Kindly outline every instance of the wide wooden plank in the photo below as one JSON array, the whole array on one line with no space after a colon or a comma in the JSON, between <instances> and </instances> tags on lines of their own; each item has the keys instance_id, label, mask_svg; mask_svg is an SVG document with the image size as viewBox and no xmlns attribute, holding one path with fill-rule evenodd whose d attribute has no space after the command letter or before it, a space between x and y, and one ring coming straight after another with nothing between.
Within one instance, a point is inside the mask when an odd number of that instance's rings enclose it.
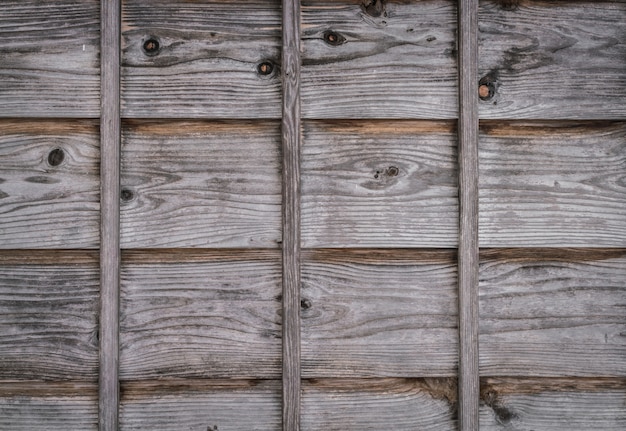
<instances>
[{"instance_id":1,"label":"wide wooden plank","mask_svg":"<svg viewBox=\"0 0 626 431\"><path fill-rule=\"evenodd\" d=\"M482 252L480 271L480 363L481 375L488 376L626 376L626 285L626 249L605 251L583 250L512 250Z\"/></svg>"},{"instance_id":2,"label":"wide wooden plank","mask_svg":"<svg viewBox=\"0 0 626 431\"><path fill-rule=\"evenodd\" d=\"M480 159L480 247L577 247L626 247L626 184L623 179L626 168L626 122L607 123L524 123L488 122L481 126L479 155Z\"/></svg>"},{"instance_id":3,"label":"wide wooden plank","mask_svg":"<svg viewBox=\"0 0 626 431\"><path fill-rule=\"evenodd\" d=\"M0 97L0 117L97 117L99 113L99 53L99 10L100 2L96 0L49 0L43 6L40 0L4 0L0 9Z\"/></svg>"},{"instance_id":4,"label":"wide wooden plank","mask_svg":"<svg viewBox=\"0 0 626 431\"><path fill-rule=\"evenodd\" d=\"M455 2L447 0L409 1L307 0L302 2L303 54L302 86L303 116L307 118L457 118L456 19Z\"/></svg>"},{"instance_id":5,"label":"wide wooden plank","mask_svg":"<svg viewBox=\"0 0 626 431\"><path fill-rule=\"evenodd\" d=\"M281 430L281 394L279 381L211 381L187 380L183 382L135 382L128 384L122 384L122 402L120 408L120 431L139 430L164 430L238 431L243 430L276 431Z\"/></svg>"},{"instance_id":6,"label":"wide wooden plank","mask_svg":"<svg viewBox=\"0 0 626 431\"><path fill-rule=\"evenodd\" d=\"M457 371L458 350L456 257L453 251L372 250L352 251L332 250L306 251L302 267L302 364L304 377L387 377L455 376Z\"/></svg>"},{"instance_id":7,"label":"wide wooden plank","mask_svg":"<svg viewBox=\"0 0 626 431\"><path fill-rule=\"evenodd\" d=\"M304 247L456 247L458 232L458 193L456 136L453 124L414 121L396 122L371 121L334 122L310 121L304 123L304 137L302 163L302 241Z\"/></svg>"},{"instance_id":8,"label":"wide wooden plank","mask_svg":"<svg viewBox=\"0 0 626 431\"><path fill-rule=\"evenodd\" d=\"M150 0L148 6L144 0L123 0L122 55L122 112L124 117L147 118L179 117L194 118L281 118L280 54L281 34L281 13L280 0L216 0L199 2L192 0Z\"/></svg>"},{"instance_id":9,"label":"wide wooden plank","mask_svg":"<svg viewBox=\"0 0 626 431\"><path fill-rule=\"evenodd\" d=\"M83 252L75 253L62 252L41 254L28 251L28 255L18 252L0 253L0 380L46 380L65 379L89 381L96 381L98 373L97 313L99 298L99 288L97 254Z\"/></svg>"},{"instance_id":10,"label":"wide wooden plank","mask_svg":"<svg viewBox=\"0 0 626 431\"><path fill-rule=\"evenodd\" d=\"M253 247L276 248L281 240L281 196L280 127L279 123L235 122L231 123L179 122L130 122L125 124L123 131L122 167L121 243L123 248L160 247Z\"/></svg>"},{"instance_id":11,"label":"wide wooden plank","mask_svg":"<svg viewBox=\"0 0 626 431\"><path fill-rule=\"evenodd\" d=\"M232 377L279 378L281 374L281 319L280 315L281 271L280 253L276 251L251 251L205 250L197 252L166 250L162 252L144 251L123 254L121 281L120 378L124 380L153 379L167 377L199 378L204 377Z\"/></svg>"},{"instance_id":12,"label":"wide wooden plank","mask_svg":"<svg viewBox=\"0 0 626 431\"><path fill-rule=\"evenodd\" d=\"M480 106L480 118L520 119L524 118L545 119L626 119L626 3L622 0L594 1L559 1L533 0L519 1L481 0L479 16L480 28L480 81L487 86L489 94Z\"/></svg>"},{"instance_id":13,"label":"wide wooden plank","mask_svg":"<svg viewBox=\"0 0 626 431\"><path fill-rule=\"evenodd\" d=\"M0 120L0 248L96 248L99 242L99 144L97 123L89 121L54 121Z\"/></svg>"},{"instance_id":14,"label":"wide wooden plank","mask_svg":"<svg viewBox=\"0 0 626 431\"><path fill-rule=\"evenodd\" d=\"M450 379L426 379L422 380L400 379L373 379L359 380L326 379L303 382L302 430L328 430L339 431L384 430L410 431L417 430L432 431L436 430L445 431L456 429L455 411L456 397L456 383Z\"/></svg>"},{"instance_id":15,"label":"wide wooden plank","mask_svg":"<svg viewBox=\"0 0 626 431\"><path fill-rule=\"evenodd\" d=\"M596 430L603 431L620 431L626 429L626 416L624 408L624 400L626 396L626 380L568 379L515 380L511 379L487 379L483 381L482 392L484 403L481 407L480 416L481 430L533 430L578 431Z\"/></svg>"}]
</instances>

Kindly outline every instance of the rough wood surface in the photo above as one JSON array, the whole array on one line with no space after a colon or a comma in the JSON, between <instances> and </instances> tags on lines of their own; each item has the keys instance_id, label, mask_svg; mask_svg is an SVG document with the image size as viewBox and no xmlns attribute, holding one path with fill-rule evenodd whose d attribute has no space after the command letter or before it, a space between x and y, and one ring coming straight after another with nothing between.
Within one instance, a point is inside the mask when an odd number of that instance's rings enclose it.
<instances>
[{"instance_id":1,"label":"rough wood surface","mask_svg":"<svg viewBox=\"0 0 626 431\"><path fill-rule=\"evenodd\" d=\"M480 76L495 92L494 97L480 103L480 118L520 119L524 118L547 119L626 119L626 4L623 0L607 1L547 1L543 0L511 1L481 1L479 17L480 25Z\"/></svg>"},{"instance_id":2,"label":"rough wood surface","mask_svg":"<svg viewBox=\"0 0 626 431\"><path fill-rule=\"evenodd\" d=\"M149 5L143 0L128 0L123 3L122 111L124 117L145 118L173 117L196 118L281 118L280 54L281 32L280 0L253 0L200 2L192 0L150 0ZM153 38L159 43L159 51L147 55L143 48L145 42ZM266 68L264 73L258 73L263 62L270 62L272 71Z\"/></svg>"},{"instance_id":3,"label":"rough wood surface","mask_svg":"<svg viewBox=\"0 0 626 431\"><path fill-rule=\"evenodd\" d=\"M456 22L456 10L454 2L446 0L408 1L372 1L348 0L339 2L326 0L306 0L302 6L302 18L303 34L302 109L304 118L425 118L436 119L457 117Z\"/></svg>"},{"instance_id":4,"label":"rough wood surface","mask_svg":"<svg viewBox=\"0 0 626 431\"><path fill-rule=\"evenodd\" d=\"M488 122L481 125L480 146L480 247L570 247L626 247L626 185L623 180L626 169L626 124L622 122L610 123L560 123Z\"/></svg>"},{"instance_id":5,"label":"rough wood surface","mask_svg":"<svg viewBox=\"0 0 626 431\"><path fill-rule=\"evenodd\" d=\"M121 239L123 248L162 247L248 247L276 248L281 239L281 192L280 131L278 123L235 122L231 123L201 122L138 122L126 123L123 131L122 172Z\"/></svg>"},{"instance_id":6,"label":"rough wood surface","mask_svg":"<svg viewBox=\"0 0 626 431\"><path fill-rule=\"evenodd\" d=\"M596 251L592 249L570 250L535 250L503 249L483 252L481 256L480 279L480 314L481 318L480 355L481 376L626 376L626 286L626 249Z\"/></svg>"},{"instance_id":7,"label":"rough wood surface","mask_svg":"<svg viewBox=\"0 0 626 431\"><path fill-rule=\"evenodd\" d=\"M281 393L279 381L255 381L207 382L188 380L184 382L176 382L172 385L168 382L135 382L122 385L122 401L120 409L120 430L164 430L234 431L249 430L277 431L281 429Z\"/></svg>"},{"instance_id":8,"label":"rough wood surface","mask_svg":"<svg viewBox=\"0 0 626 431\"><path fill-rule=\"evenodd\" d=\"M304 123L304 135L302 169L302 239L304 247L456 247L458 232L457 156L454 124L445 122L399 121L361 121L339 122L309 121Z\"/></svg>"},{"instance_id":9,"label":"rough wood surface","mask_svg":"<svg viewBox=\"0 0 626 431\"><path fill-rule=\"evenodd\" d=\"M481 430L534 430L579 431L595 430L604 431L620 431L626 428L626 415L624 411L624 400L626 396L626 380L622 379L568 379L515 380L511 379L486 379L481 382L482 401L480 420Z\"/></svg>"},{"instance_id":10,"label":"rough wood surface","mask_svg":"<svg viewBox=\"0 0 626 431\"><path fill-rule=\"evenodd\" d=\"M456 376L458 354L456 256L452 251L376 250L346 251L337 250L306 251L303 262L302 305L302 358L303 376L308 377L387 377Z\"/></svg>"},{"instance_id":11,"label":"rough wood surface","mask_svg":"<svg viewBox=\"0 0 626 431\"><path fill-rule=\"evenodd\" d=\"M0 380L44 380L67 379L91 381L97 380L98 361L97 314L99 291L97 255L82 253L82 257L70 252L44 254L29 252L30 256L21 255L19 260L15 257L21 253L11 251L0 254Z\"/></svg>"},{"instance_id":12,"label":"rough wood surface","mask_svg":"<svg viewBox=\"0 0 626 431\"><path fill-rule=\"evenodd\" d=\"M0 120L0 248L93 248L99 245L99 144L97 123L88 121L58 121Z\"/></svg>"},{"instance_id":13,"label":"rough wood surface","mask_svg":"<svg viewBox=\"0 0 626 431\"><path fill-rule=\"evenodd\" d=\"M280 305L281 265L279 251L250 251L206 250L195 252L165 250L161 252L145 251L124 254L122 268L120 377L124 380L153 379L167 377L232 377L279 378L281 374L281 328Z\"/></svg>"},{"instance_id":14,"label":"rough wood surface","mask_svg":"<svg viewBox=\"0 0 626 431\"><path fill-rule=\"evenodd\" d=\"M99 0L49 0L43 5L39 0L4 0L0 8L0 117L98 117L100 100L99 85L99 60L100 56L99 37Z\"/></svg>"},{"instance_id":15,"label":"rough wood surface","mask_svg":"<svg viewBox=\"0 0 626 431\"><path fill-rule=\"evenodd\" d=\"M411 430L446 431L456 429L455 411L456 395L456 385L446 379L417 380L403 379L376 379L358 380L327 379L319 381L305 381L303 385L302 406L302 430L328 430L337 431L388 430L407 431Z\"/></svg>"}]
</instances>

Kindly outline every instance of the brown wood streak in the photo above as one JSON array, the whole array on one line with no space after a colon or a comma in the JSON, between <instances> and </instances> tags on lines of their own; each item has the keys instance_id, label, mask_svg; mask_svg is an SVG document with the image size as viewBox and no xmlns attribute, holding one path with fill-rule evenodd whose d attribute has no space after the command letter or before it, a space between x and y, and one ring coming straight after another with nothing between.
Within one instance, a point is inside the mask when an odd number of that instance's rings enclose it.
<instances>
[{"instance_id":1,"label":"brown wood streak","mask_svg":"<svg viewBox=\"0 0 626 431\"><path fill-rule=\"evenodd\" d=\"M300 332L300 249L301 245L300 232L301 227L300 206L300 168L301 134L300 76L301 70L300 43L301 34L300 23L300 0L282 0L283 45L282 50L282 71L283 94L282 117L283 181L283 239L282 243L283 259L283 409L283 431L298 431L300 427L301 359Z\"/></svg>"},{"instance_id":2,"label":"brown wood streak","mask_svg":"<svg viewBox=\"0 0 626 431\"><path fill-rule=\"evenodd\" d=\"M458 125L459 143L459 243L458 254L459 314L459 429L463 431L476 431L479 427L479 384L478 353L478 267L479 263L478 230L478 99L477 91L478 47L478 0L458 1L459 87L459 121Z\"/></svg>"},{"instance_id":3,"label":"brown wood streak","mask_svg":"<svg viewBox=\"0 0 626 431\"><path fill-rule=\"evenodd\" d=\"M99 431L118 431L119 379L119 327L120 253L120 156L121 134L120 103L120 40L121 0L108 0L101 3L101 105L101 251L100 258L101 298L100 319L99 422Z\"/></svg>"}]
</instances>

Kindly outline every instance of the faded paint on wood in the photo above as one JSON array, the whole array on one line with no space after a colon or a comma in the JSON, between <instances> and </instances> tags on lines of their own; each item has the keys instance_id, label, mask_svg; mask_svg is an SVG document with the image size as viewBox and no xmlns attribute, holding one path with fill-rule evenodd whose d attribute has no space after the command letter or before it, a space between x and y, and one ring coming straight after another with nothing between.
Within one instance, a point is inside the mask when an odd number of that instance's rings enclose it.
<instances>
[{"instance_id":1,"label":"faded paint on wood","mask_svg":"<svg viewBox=\"0 0 626 431\"><path fill-rule=\"evenodd\" d=\"M480 355L481 375L490 376L626 376L626 286L626 250L595 251L591 249L575 250L532 250L507 249L482 252L480 275L480 314L481 318Z\"/></svg>"},{"instance_id":2,"label":"faded paint on wood","mask_svg":"<svg viewBox=\"0 0 626 431\"><path fill-rule=\"evenodd\" d=\"M302 240L305 247L456 247L458 232L458 192L456 139L453 125L447 122L395 121L361 121L339 122L310 121L304 123L304 135L302 169Z\"/></svg>"},{"instance_id":3,"label":"faded paint on wood","mask_svg":"<svg viewBox=\"0 0 626 431\"><path fill-rule=\"evenodd\" d=\"M280 136L279 124L251 122L218 123L214 122L135 122L125 123L123 130L122 167L121 242L123 248L168 247L211 247L276 248L281 240L281 189Z\"/></svg>"},{"instance_id":4,"label":"faded paint on wood","mask_svg":"<svg viewBox=\"0 0 626 431\"><path fill-rule=\"evenodd\" d=\"M480 103L480 118L524 119L626 119L626 4L623 0L607 1L547 1L543 0L511 1L482 1L479 13L480 33L480 81L488 86L493 97Z\"/></svg>"},{"instance_id":5,"label":"faded paint on wood","mask_svg":"<svg viewBox=\"0 0 626 431\"><path fill-rule=\"evenodd\" d=\"M0 248L96 248L99 243L100 198L99 193L99 144L97 123L89 121L58 121L0 120L0 242Z\"/></svg>"},{"instance_id":6,"label":"faded paint on wood","mask_svg":"<svg viewBox=\"0 0 626 431\"><path fill-rule=\"evenodd\" d=\"M623 180L626 169L626 123L517 123L488 122L481 126L479 155L480 161L480 247L588 247L626 247L626 185Z\"/></svg>"},{"instance_id":7,"label":"faded paint on wood","mask_svg":"<svg viewBox=\"0 0 626 431\"><path fill-rule=\"evenodd\" d=\"M122 59L122 116L129 118L281 118L280 51L281 35L280 0L252 0L199 2L190 0L150 0L149 4L142 0L125 0L123 4ZM151 45L152 50L145 51L144 45L152 40L158 42L158 47ZM264 63L269 63L268 68L263 68Z\"/></svg>"},{"instance_id":8,"label":"faded paint on wood","mask_svg":"<svg viewBox=\"0 0 626 431\"><path fill-rule=\"evenodd\" d=\"M457 117L456 21L455 2L446 0L371 2L348 0L340 2L324 0L307 0L302 3L302 19L303 33L302 110L304 118L413 118L448 119Z\"/></svg>"},{"instance_id":9,"label":"faded paint on wood","mask_svg":"<svg viewBox=\"0 0 626 431\"><path fill-rule=\"evenodd\" d=\"M39 0L11 0L2 2L0 9L0 117L98 117L100 101L99 85L100 65L99 20L100 2L96 0L48 0L44 5Z\"/></svg>"},{"instance_id":10,"label":"faded paint on wood","mask_svg":"<svg viewBox=\"0 0 626 431\"><path fill-rule=\"evenodd\" d=\"M122 287L120 322L121 327L120 378L124 380L150 379L179 377L192 378L236 377L279 378L281 374L281 360L280 289L281 277L280 254L276 251L249 251L207 250L195 252L165 250L160 252L148 251L125 253L122 262L121 283Z\"/></svg>"},{"instance_id":11,"label":"faded paint on wood","mask_svg":"<svg viewBox=\"0 0 626 431\"><path fill-rule=\"evenodd\" d=\"M456 281L456 256L452 251L374 250L351 251L333 250L306 251L303 262L302 309L303 377L382 377L455 376L458 364L457 294Z\"/></svg>"}]
</instances>

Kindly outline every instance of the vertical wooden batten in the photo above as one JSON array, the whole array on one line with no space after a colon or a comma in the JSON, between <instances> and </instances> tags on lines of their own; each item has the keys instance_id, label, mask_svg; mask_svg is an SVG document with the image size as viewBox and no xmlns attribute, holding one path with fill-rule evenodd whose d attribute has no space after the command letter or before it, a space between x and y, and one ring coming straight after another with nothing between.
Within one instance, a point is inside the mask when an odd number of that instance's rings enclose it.
<instances>
[{"instance_id":1,"label":"vertical wooden batten","mask_svg":"<svg viewBox=\"0 0 626 431\"><path fill-rule=\"evenodd\" d=\"M282 119L283 183L282 221L283 227L282 249L283 269L283 396L283 430L298 431L300 423L301 366L300 361L300 195L300 148L301 144L300 79L301 62L300 47L300 0L282 0L283 26L282 63L283 107Z\"/></svg>"},{"instance_id":2,"label":"vertical wooden batten","mask_svg":"<svg viewBox=\"0 0 626 431\"><path fill-rule=\"evenodd\" d=\"M459 400L458 408L459 427L461 431L477 430L479 421L479 401L478 338L478 258L479 254L478 235L478 98L477 90L478 50L478 0L460 0L458 10L459 116L458 126L459 146L459 236L458 259L459 305Z\"/></svg>"},{"instance_id":3,"label":"vertical wooden batten","mask_svg":"<svg viewBox=\"0 0 626 431\"><path fill-rule=\"evenodd\" d=\"M118 429L119 386L118 381L119 343L119 292L120 250L119 205L121 120L120 119L120 25L121 9L120 0L108 0L102 2L101 17L101 116L100 123L101 145L101 234L100 269L101 273L100 344L99 396L99 431L113 431Z\"/></svg>"}]
</instances>

